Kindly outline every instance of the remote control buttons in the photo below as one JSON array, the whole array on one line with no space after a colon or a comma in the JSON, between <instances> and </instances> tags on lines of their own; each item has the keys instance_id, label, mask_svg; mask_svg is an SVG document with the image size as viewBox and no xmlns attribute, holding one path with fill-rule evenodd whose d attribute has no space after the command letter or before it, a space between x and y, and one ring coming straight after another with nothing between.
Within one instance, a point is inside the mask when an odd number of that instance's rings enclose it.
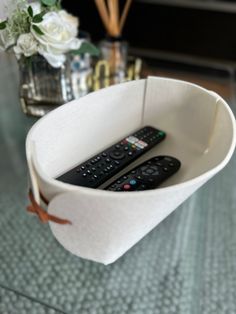
<instances>
[{"instance_id":1,"label":"remote control buttons","mask_svg":"<svg viewBox=\"0 0 236 314\"><path fill-rule=\"evenodd\" d=\"M129 184L134 186L135 184L136 186L137 181L135 179L131 179L133 180L130 180Z\"/></svg>"},{"instance_id":2,"label":"remote control buttons","mask_svg":"<svg viewBox=\"0 0 236 314\"><path fill-rule=\"evenodd\" d=\"M130 143L130 144L134 144L134 143L138 142L138 138L137 138L134 136L130 136L126 138L126 141Z\"/></svg>"},{"instance_id":3,"label":"remote control buttons","mask_svg":"<svg viewBox=\"0 0 236 314\"><path fill-rule=\"evenodd\" d=\"M130 184L125 184L123 187L124 190L130 190L131 187Z\"/></svg>"},{"instance_id":4,"label":"remote control buttons","mask_svg":"<svg viewBox=\"0 0 236 314\"><path fill-rule=\"evenodd\" d=\"M158 136L164 137L165 135L165 133L161 131L160 130L158 134L160 135Z\"/></svg>"},{"instance_id":5,"label":"remote control buttons","mask_svg":"<svg viewBox=\"0 0 236 314\"><path fill-rule=\"evenodd\" d=\"M139 140L139 141L135 143L136 147L139 147L137 148L143 149L149 145L145 142L141 140Z\"/></svg>"},{"instance_id":6,"label":"remote control buttons","mask_svg":"<svg viewBox=\"0 0 236 314\"><path fill-rule=\"evenodd\" d=\"M111 151L110 156L111 158L117 160L123 159L125 156L125 155L122 151L116 150L112 152Z\"/></svg>"},{"instance_id":7,"label":"remote control buttons","mask_svg":"<svg viewBox=\"0 0 236 314\"><path fill-rule=\"evenodd\" d=\"M158 167L154 165L150 166L149 165L141 167L141 172L144 176L148 176L152 175L154 176L159 175Z\"/></svg>"},{"instance_id":8,"label":"remote control buttons","mask_svg":"<svg viewBox=\"0 0 236 314\"><path fill-rule=\"evenodd\" d=\"M88 186L86 187L96 188L121 170L145 152L164 139L159 133L160 131L151 127L146 127L128 136L119 142L96 155L87 161L71 170L67 173L57 178L62 181L77 185ZM140 170L135 169L130 175L119 178L120 184L113 188L114 190L120 187L122 191L130 191L135 189L139 189L139 186L150 177L154 175L144 176ZM161 156L162 158L158 161L162 162L161 168L168 167L169 171L166 176L176 169L176 163L174 159L168 160L161 160L169 156ZM132 188L129 190L124 190L123 186L128 183ZM136 185L131 185L132 179L138 182ZM142 182L138 181L137 176L140 175ZM163 169L161 175L165 174ZM171 163L175 163L173 167ZM153 167L150 163L149 167ZM155 166L156 162L154 162Z\"/></svg>"}]
</instances>

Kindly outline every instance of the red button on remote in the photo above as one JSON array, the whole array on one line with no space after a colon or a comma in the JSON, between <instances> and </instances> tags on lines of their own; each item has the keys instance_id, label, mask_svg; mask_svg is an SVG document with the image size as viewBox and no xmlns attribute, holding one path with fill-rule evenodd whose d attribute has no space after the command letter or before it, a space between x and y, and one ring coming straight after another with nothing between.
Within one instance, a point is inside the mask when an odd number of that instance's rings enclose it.
<instances>
[{"instance_id":1,"label":"red button on remote","mask_svg":"<svg viewBox=\"0 0 236 314\"><path fill-rule=\"evenodd\" d=\"M132 187L128 184L126 184L122 187L126 190L128 190Z\"/></svg>"}]
</instances>

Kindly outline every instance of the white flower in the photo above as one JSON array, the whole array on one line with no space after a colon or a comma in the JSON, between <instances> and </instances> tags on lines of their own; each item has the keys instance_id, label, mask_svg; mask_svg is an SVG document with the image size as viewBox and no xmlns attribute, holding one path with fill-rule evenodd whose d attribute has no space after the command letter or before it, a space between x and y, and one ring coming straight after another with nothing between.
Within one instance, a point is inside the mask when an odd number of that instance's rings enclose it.
<instances>
[{"instance_id":1,"label":"white flower","mask_svg":"<svg viewBox=\"0 0 236 314\"><path fill-rule=\"evenodd\" d=\"M31 33L26 33L28 34L21 34L18 39L17 41L17 45L13 48L17 58L21 58L20 57L22 54L27 57L28 57L36 53L38 49L38 44L37 42Z\"/></svg>"},{"instance_id":2,"label":"white flower","mask_svg":"<svg viewBox=\"0 0 236 314\"><path fill-rule=\"evenodd\" d=\"M41 13L42 12L41 3L36 1L29 3L29 6L31 6L33 11L33 15L36 15Z\"/></svg>"},{"instance_id":3,"label":"white flower","mask_svg":"<svg viewBox=\"0 0 236 314\"><path fill-rule=\"evenodd\" d=\"M6 28L2 30L0 30L0 51L4 51L11 46L15 44L15 39L11 37L7 28Z\"/></svg>"},{"instance_id":4,"label":"white flower","mask_svg":"<svg viewBox=\"0 0 236 314\"><path fill-rule=\"evenodd\" d=\"M80 20L76 17L70 14L66 11L64 10L60 10L58 13L62 19L63 20L69 25L70 25L71 29L73 30L75 35L74 36L76 37L78 33L79 21Z\"/></svg>"},{"instance_id":5,"label":"white flower","mask_svg":"<svg viewBox=\"0 0 236 314\"><path fill-rule=\"evenodd\" d=\"M70 22L66 21L65 16L62 18L61 14L54 12L47 12L43 17L43 21L36 24L39 29L44 33L41 35L31 26L31 31L34 36L39 43L39 53L45 57L50 64L54 67L60 67L66 59L64 54L71 50L79 49L81 42L76 36L75 28L75 24Z\"/></svg>"}]
</instances>

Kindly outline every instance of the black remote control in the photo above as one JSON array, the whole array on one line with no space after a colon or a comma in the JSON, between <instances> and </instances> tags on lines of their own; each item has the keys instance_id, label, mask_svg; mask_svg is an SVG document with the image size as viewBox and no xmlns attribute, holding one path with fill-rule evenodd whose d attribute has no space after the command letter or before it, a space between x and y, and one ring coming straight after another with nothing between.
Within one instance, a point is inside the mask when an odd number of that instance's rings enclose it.
<instances>
[{"instance_id":1,"label":"black remote control","mask_svg":"<svg viewBox=\"0 0 236 314\"><path fill-rule=\"evenodd\" d=\"M146 161L140 165L131 170L121 177L113 182L107 187L104 189L112 191L136 191L153 189L160 185L164 181L178 171L181 165L180 161L173 157L167 156L157 156Z\"/></svg>"},{"instance_id":2,"label":"black remote control","mask_svg":"<svg viewBox=\"0 0 236 314\"><path fill-rule=\"evenodd\" d=\"M116 174L129 164L159 143L165 138L165 133L150 126L147 126L128 136L112 146L83 163L57 178L59 180L71 184L93 188L96 188Z\"/></svg>"}]
</instances>

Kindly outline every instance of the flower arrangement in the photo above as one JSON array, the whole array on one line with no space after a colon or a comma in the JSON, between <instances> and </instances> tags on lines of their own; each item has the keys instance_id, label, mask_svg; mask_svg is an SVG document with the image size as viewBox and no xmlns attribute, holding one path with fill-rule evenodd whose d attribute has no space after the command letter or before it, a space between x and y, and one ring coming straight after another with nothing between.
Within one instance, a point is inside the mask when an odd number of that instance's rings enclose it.
<instances>
[{"instance_id":1,"label":"flower arrangement","mask_svg":"<svg viewBox=\"0 0 236 314\"><path fill-rule=\"evenodd\" d=\"M78 38L77 39L79 22L78 18L70 14L61 8L60 0L42 0L35 2L29 2L26 0L17 0L17 1L13 9L9 9L7 20L0 20L0 50L6 50L13 49L17 59L24 57L28 58L36 54L42 55L48 62L51 66L57 68L62 66L66 58L66 53L71 52L74 54L79 54L87 52L93 55L97 55L98 51L91 43L83 41Z\"/></svg>"}]
</instances>

